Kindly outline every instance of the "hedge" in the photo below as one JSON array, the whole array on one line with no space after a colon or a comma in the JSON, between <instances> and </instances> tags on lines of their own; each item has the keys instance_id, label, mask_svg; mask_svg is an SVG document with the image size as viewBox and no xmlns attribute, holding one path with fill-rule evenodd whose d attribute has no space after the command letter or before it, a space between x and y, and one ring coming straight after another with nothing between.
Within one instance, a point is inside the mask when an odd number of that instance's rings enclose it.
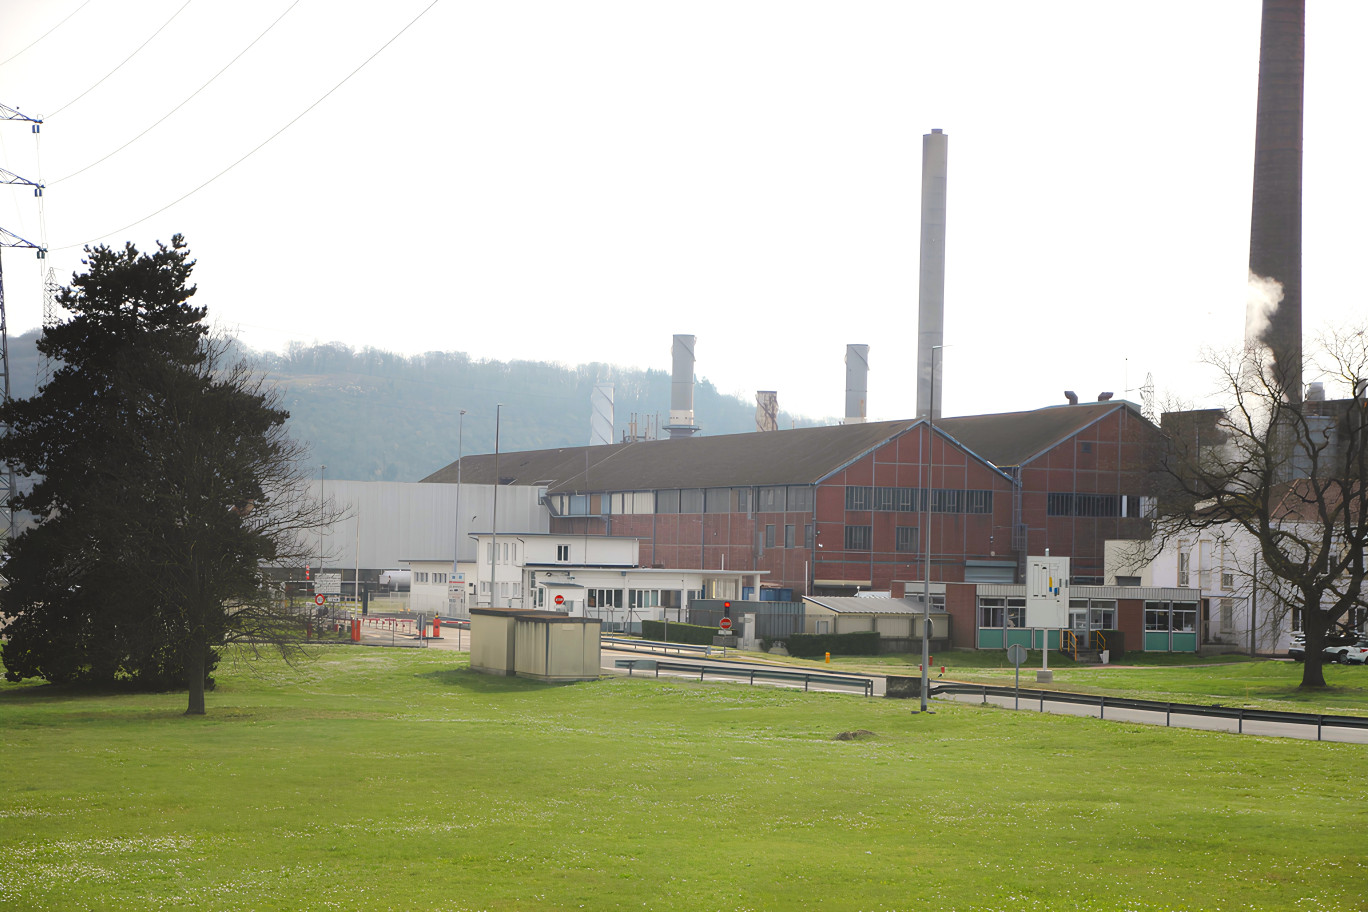
<instances>
[{"instance_id":1,"label":"hedge","mask_svg":"<svg viewBox=\"0 0 1368 912\"><path fill-rule=\"evenodd\" d=\"M641 620L642 638L650 640L709 646L713 644L713 638L718 635L718 629L714 627L695 625L677 622L666 623L652 620ZM666 635L666 628L668 628L668 639Z\"/></svg>"},{"instance_id":2,"label":"hedge","mask_svg":"<svg viewBox=\"0 0 1368 912\"><path fill-rule=\"evenodd\" d=\"M843 634L791 634L785 639L787 652L792 656L805 657L819 657L828 652L840 655L878 655L880 650L880 633L871 631Z\"/></svg>"}]
</instances>

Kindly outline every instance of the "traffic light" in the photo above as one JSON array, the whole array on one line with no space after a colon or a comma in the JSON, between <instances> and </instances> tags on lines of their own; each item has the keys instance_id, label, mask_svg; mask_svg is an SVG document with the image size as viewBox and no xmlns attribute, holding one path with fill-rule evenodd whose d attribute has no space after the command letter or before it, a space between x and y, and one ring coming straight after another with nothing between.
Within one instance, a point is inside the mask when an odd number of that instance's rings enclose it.
<instances>
[{"instance_id":1,"label":"traffic light","mask_svg":"<svg viewBox=\"0 0 1368 912\"><path fill-rule=\"evenodd\" d=\"M304 574L306 582L311 580L311 569L307 564L304 569Z\"/></svg>"},{"instance_id":2,"label":"traffic light","mask_svg":"<svg viewBox=\"0 0 1368 912\"><path fill-rule=\"evenodd\" d=\"M724 614L729 616L729 612L731 607L731 601L724 601Z\"/></svg>"}]
</instances>

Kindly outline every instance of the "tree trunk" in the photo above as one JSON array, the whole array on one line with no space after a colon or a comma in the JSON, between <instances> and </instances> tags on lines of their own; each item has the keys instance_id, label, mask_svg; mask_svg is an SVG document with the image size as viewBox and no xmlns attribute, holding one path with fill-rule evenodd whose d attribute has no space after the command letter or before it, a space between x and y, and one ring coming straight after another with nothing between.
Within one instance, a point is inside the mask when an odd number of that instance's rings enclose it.
<instances>
[{"instance_id":1,"label":"tree trunk","mask_svg":"<svg viewBox=\"0 0 1368 912\"><path fill-rule=\"evenodd\" d=\"M205 706L205 649L203 643L194 637L188 651L185 664L188 686L188 706L185 715L204 715L206 711Z\"/></svg>"},{"instance_id":2,"label":"tree trunk","mask_svg":"<svg viewBox=\"0 0 1368 912\"><path fill-rule=\"evenodd\" d=\"M1303 676L1299 689L1323 688L1327 687L1323 673L1323 655L1319 649L1312 651L1308 640L1303 661Z\"/></svg>"}]
</instances>

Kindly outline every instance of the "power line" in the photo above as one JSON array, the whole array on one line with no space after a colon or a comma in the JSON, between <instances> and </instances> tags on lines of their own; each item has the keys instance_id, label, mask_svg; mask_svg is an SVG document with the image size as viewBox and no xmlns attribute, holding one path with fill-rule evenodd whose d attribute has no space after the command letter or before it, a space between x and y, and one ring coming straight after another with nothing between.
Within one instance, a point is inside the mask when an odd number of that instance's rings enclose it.
<instances>
[{"instance_id":1,"label":"power line","mask_svg":"<svg viewBox=\"0 0 1368 912\"><path fill-rule=\"evenodd\" d=\"M365 67L432 9L441 0L434 0L366 59L323 95L270 136L234 162L201 184L154 212L122 227L92 238L86 241L54 248L58 250L70 250L121 233L166 211L203 189L230 171L278 137L329 97Z\"/></svg>"},{"instance_id":2,"label":"power line","mask_svg":"<svg viewBox=\"0 0 1368 912\"><path fill-rule=\"evenodd\" d=\"M122 145L97 160L70 174L51 182L54 185L76 176L105 161L128 147L154 129L193 99L225 72L277 25L302 0L295 0L288 8L263 31L207 81L158 120Z\"/></svg>"},{"instance_id":3,"label":"power line","mask_svg":"<svg viewBox=\"0 0 1368 912\"><path fill-rule=\"evenodd\" d=\"M0 66L3 66L17 58L45 38L79 12L92 1L86 0L82 4L46 32L41 35L29 44L3 61L0 61Z\"/></svg>"},{"instance_id":4,"label":"power line","mask_svg":"<svg viewBox=\"0 0 1368 912\"><path fill-rule=\"evenodd\" d=\"M60 107L48 115L49 118L56 115L84 97L100 85L132 59L167 27L194 0L187 0L180 8L131 54L106 75L75 98Z\"/></svg>"}]
</instances>

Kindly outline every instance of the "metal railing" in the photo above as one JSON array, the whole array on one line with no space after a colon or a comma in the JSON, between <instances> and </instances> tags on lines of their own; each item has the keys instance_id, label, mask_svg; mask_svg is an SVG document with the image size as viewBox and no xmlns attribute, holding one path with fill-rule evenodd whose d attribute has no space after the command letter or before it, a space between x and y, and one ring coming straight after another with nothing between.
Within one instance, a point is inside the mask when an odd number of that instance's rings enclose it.
<instances>
[{"instance_id":1,"label":"metal railing","mask_svg":"<svg viewBox=\"0 0 1368 912\"><path fill-rule=\"evenodd\" d=\"M945 683L931 686L928 695L980 695L985 704L989 696L1008 698L1022 698L1039 704L1039 711L1044 712L1046 703L1098 706L1100 719L1104 719L1107 708L1164 714L1166 726L1171 726L1173 716L1215 717L1237 720L1237 733L1243 733L1245 721L1315 726L1318 740L1322 740L1322 733L1325 728L1368 730L1368 717L1290 712L1259 709L1132 699L1107 696L1031 689L1020 691L1012 687L976 684Z\"/></svg>"},{"instance_id":2,"label":"metal railing","mask_svg":"<svg viewBox=\"0 0 1368 912\"><path fill-rule=\"evenodd\" d=\"M656 653L695 654L726 657L728 654L727 647L678 643L637 639L629 639L610 636L601 636L601 644L611 645L614 649Z\"/></svg>"},{"instance_id":3,"label":"metal railing","mask_svg":"<svg viewBox=\"0 0 1368 912\"><path fill-rule=\"evenodd\" d=\"M789 671L697 663L672 662L647 659L617 659L614 667L628 669L628 675L632 677L634 670L653 671L658 679L662 670L682 674L697 674L700 682L710 675L715 678L737 680L743 680L752 685L757 681L802 682L804 691L808 691L811 684L833 686L858 687L866 697L873 697L874 683L870 678L797 671Z\"/></svg>"}]
</instances>

